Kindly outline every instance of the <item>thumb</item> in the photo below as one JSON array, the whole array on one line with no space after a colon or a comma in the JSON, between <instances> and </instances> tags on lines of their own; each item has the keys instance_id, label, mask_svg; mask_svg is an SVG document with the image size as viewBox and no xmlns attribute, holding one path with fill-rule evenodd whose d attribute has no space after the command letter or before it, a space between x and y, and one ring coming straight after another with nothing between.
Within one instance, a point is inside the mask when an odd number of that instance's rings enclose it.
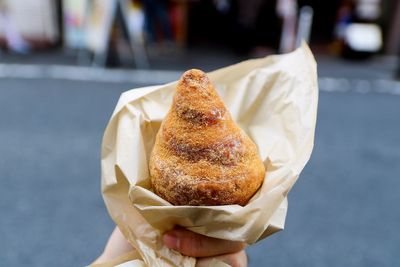
<instances>
[{"instance_id":1,"label":"thumb","mask_svg":"<svg viewBox=\"0 0 400 267\"><path fill-rule=\"evenodd\" d=\"M245 248L245 243L236 241L231 241L204 236L181 228L177 228L173 230L166 233L163 238L166 246L170 248L178 251L183 254L187 256L198 257L208 257L220 255L225 254L229 254L237 252Z\"/></svg>"}]
</instances>

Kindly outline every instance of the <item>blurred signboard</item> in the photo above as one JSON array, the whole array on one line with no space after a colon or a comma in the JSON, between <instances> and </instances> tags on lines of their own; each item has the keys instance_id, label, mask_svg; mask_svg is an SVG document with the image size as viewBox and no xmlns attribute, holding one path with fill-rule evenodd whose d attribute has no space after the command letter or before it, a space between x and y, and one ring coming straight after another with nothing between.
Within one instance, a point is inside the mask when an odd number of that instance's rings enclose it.
<instances>
[{"instance_id":1,"label":"blurred signboard","mask_svg":"<svg viewBox=\"0 0 400 267\"><path fill-rule=\"evenodd\" d=\"M59 33L57 25L57 21L56 2L52 0L1 0L1 7L2 17L6 16L7 25L2 25L2 27L11 27L26 39L36 41L43 41L53 43L57 41L59 37ZM6 31L3 28L3 33Z\"/></svg>"},{"instance_id":2,"label":"blurred signboard","mask_svg":"<svg viewBox=\"0 0 400 267\"><path fill-rule=\"evenodd\" d=\"M85 47L85 17L88 7L89 0L62 0L63 8L63 19L64 41L64 45L69 48L77 49Z\"/></svg>"},{"instance_id":3,"label":"blurred signboard","mask_svg":"<svg viewBox=\"0 0 400 267\"><path fill-rule=\"evenodd\" d=\"M115 16L116 11L117 1L113 0L92 0L90 4L88 15L86 23L86 47L93 52L98 53L104 53L106 52L112 26Z\"/></svg>"}]
</instances>

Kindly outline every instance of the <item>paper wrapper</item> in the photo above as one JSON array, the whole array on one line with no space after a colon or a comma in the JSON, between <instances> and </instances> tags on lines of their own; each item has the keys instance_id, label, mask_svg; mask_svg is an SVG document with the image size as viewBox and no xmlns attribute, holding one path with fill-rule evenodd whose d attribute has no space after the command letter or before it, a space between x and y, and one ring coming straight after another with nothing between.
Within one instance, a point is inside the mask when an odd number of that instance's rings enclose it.
<instances>
[{"instance_id":1,"label":"paper wrapper","mask_svg":"<svg viewBox=\"0 0 400 267\"><path fill-rule=\"evenodd\" d=\"M176 82L165 85L133 89L122 94L105 132L102 147L102 192L109 213L124 235L137 251L130 256L124 255L122 266L194 266L196 260L169 249L162 244L162 233L178 225L200 234L223 239L241 241L251 244L283 229L287 210L287 201L286 197L312 153L317 111L318 94L316 64L309 48L304 44L300 48L289 54L247 61L209 73L210 78L234 119L258 146L259 153L266 167L266 175L263 185L246 206L233 205L217 206L174 206L151 192L148 163L158 129L171 104ZM215 261L213 266L223 266L223 263Z\"/></svg>"}]
</instances>

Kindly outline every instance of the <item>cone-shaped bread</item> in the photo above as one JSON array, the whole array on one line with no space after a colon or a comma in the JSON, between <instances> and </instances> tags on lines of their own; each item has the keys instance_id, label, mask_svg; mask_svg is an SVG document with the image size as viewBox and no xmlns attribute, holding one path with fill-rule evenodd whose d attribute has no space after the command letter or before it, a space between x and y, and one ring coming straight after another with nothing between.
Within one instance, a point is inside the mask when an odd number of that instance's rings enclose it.
<instances>
[{"instance_id":1,"label":"cone-shaped bread","mask_svg":"<svg viewBox=\"0 0 400 267\"><path fill-rule=\"evenodd\" d=\"M149 165L152 185L154 192L174 205L223 205L234 204L245 205L262 184L265 173L265 168L258 154L256 146L232 119L228 111L205 73L199 70L189 70L183 74L178 84L172 105L158 132Z\"/></svg>"}]
</instances>

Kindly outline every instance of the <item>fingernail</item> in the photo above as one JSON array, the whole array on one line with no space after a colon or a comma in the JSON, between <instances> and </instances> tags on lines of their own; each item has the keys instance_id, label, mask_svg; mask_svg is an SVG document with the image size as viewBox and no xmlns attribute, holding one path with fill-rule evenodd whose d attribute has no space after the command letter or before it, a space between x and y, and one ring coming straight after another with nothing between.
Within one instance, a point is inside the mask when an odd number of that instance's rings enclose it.
<instances>
[{"instance_id":1,"label":"fingernail","mask_svg":"<svg viewBox=\"0 0 400 267\"><path fill-rule=\"evenodd\" d=\"M172 233L168 233L163 236L163 238L164 244L169 248L177 250L178 248L179 250L179 238L173 234Z\"/></svg>"}]
</instances>

